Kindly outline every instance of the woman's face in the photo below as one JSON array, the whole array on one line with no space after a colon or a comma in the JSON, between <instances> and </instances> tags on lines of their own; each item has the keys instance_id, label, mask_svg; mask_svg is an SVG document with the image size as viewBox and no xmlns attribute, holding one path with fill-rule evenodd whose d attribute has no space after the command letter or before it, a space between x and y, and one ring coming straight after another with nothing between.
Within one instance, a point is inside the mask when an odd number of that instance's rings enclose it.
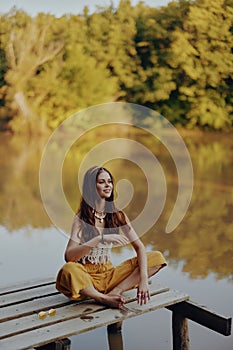
<instances>
[{"instance_id":1,"label":"woman's face","mask_svg":"<svg viewBox=\"0 0 233 350\"><path fill-rule=\"evenodd\" d=\"M104 171L100 173L97 178L96 185L97 191L99 195L102 199L106 199L110 197L112 193L113 188L113 184L112 179L108 172Z\"/></svg>"}]
</instances>

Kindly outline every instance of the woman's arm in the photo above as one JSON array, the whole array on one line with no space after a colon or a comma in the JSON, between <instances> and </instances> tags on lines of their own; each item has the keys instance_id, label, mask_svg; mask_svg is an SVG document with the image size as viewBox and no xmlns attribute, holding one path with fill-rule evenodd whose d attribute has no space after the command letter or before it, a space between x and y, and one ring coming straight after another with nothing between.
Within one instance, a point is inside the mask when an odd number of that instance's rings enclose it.
<instances>
[{"instance_id":1,"label":"woman's arm","mask_svg":"<svg viewBox=\"0 0 233 350\"><path fill-rule=\"evenodd\" d=\"M148 273L147 260L146 251L144 245L140 239L138 238L139 239L132 242L131 243L134 248L136 252L138 261L139 271L140 276L138 286L138 302L139 304L146 303L147 299L149 300L150 298L149 286L148 281Z\"/></svg>"},{"instance_id":2,"label":"woman's arm","mask_svg":"<svg viewBox=\"0 0 233 350\"><path fill-rule=\"evenodd\" d=\"M71 262L79 261L83 256L88 254L92 248L97 246L100 242L101 240L101 236L97 236L93 238L87 242L81 244L81 236L82 234L81 229L81 225L79 217L76 215L73 222L71 233L71 238L70 238L66 248L65 255L65 260L66 262L73 261Z\"/></svg>"},{"instance_id":3,"label":"woman's arm","mask_svg":"<svg viewBox=\"0 0 233 350\"><path fill-rule=\"evenodd\" d=\"M125 214L125 217L127 224L129 228L125 233L130 242L134 249L137 255L140 276L138 286L138 302L139 304L146 303L147 299L149 300L150 298L148 279L148 274L147 257L145 247L144 245L136 233L129 221L129 220ZM146 297L141 297L144 295Z\"/></svg>"}]
</instances>

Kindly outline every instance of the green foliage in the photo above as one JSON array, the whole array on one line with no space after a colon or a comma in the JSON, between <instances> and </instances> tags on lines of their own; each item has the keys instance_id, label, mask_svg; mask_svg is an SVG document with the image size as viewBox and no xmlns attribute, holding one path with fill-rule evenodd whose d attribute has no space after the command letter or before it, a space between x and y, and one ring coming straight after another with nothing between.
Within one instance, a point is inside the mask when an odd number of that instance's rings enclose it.
<instances>
[{"instance_id":1,"label":"green foliage","mask_svg":"<svg viewBox=\"0 0 233 350\"><path fill-rule=\"evenodd\" d=\"M6 126L7 122L7 119L5 115L6 115L7 110L5 106L5 101L7 89L7 87L5 79L5 75L7 71L7 60L6 55L4 50L0 48L0 109L0 129L3 128L4 128L4 123Z\"/></svg>"},{"instance_id":2,"label":"green foliage","mask_svg":"<svg viewBox=\"0 0 233 350\"><path fill-rule=\"evenodd\" d=\"M16 132L40 133L57 127L68 115L89 106L110 101L122 100L147 106L157 110L172 122L189 128L220 129L232 128L232 81L233 69L232 58L233 4L232 0L189 0L172 1L166 6L159 8L151 8L140 2L134 7L129 0L121 0L116 10L112 5L90 14L85 6L83 14L65 16L58 18L48 14L39 14L33 18L16 8L1 17L0 86L1 128L9 127Z\"/></svg>"},{"instance_id":3,"label":"green foliage","mask_svg":"<svg viewBox=\"0 0 233 350\"><path fill-rule=\"evenodd\" d=\"M179 99L189 106L186 116L189 119L188 124L191 128L196 125L213 127L215 129L221 129L231 124L230 114L232 113L232 108L230 104L226 103L226 97L229 92L228 80L232 78L233 74L232 55L231 49L233 43L232 36L230 31L233 17L232 6L230 11L224 0L206 0L193 2L186 17L183 21L182 27L176 28L172 34L173 36L172 48L173 54L171 65L183 78L182 85L178 86L179 92Z\"/></svg>"}]
</instances>

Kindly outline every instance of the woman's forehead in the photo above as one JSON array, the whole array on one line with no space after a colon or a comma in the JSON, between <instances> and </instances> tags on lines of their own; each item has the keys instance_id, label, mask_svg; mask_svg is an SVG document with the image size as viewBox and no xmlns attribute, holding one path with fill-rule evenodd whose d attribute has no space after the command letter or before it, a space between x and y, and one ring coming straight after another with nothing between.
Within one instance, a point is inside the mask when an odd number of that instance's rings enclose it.
<instances>
[{"instance_id":1,"label":"woman's forehead","mask_svg":"<svg viewBox=\"0 0 233 350\"><path fill-rule=\"evenodd\" d=\"M111 179L111 177L109 173L105 171L101 171L98 176L98 180L103 179Z\"/></svg>"}]
</instances>

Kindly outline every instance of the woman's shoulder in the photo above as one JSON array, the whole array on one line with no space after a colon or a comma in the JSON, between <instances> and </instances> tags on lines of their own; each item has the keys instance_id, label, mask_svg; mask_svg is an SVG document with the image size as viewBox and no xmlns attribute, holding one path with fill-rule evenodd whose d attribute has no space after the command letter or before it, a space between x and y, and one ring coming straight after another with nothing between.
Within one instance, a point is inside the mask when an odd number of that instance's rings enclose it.
<instances>
[{"instance_id":1,"label":"woman's shoulder","mask_svg":"<svg viewBox=\"0 0 233 350\"><path fill-rule=\"evenodd\" d=\"M116 213L117 217L121 224L124 223L125 223L126 219L126 217L125 213L121 210L117 210Z\"/></svg>"},{"instance_id":2,"label":"woman's shoulder","mask_svg":"<svg viewBox=\"0 0 233 350\"><path fill-rule=\"evenodd\" d=\"M73 226L77 226L76 227L81 225L81 220L80 213L79 212L75 214L73 220Z\"/></svg>"}]
</instances>

